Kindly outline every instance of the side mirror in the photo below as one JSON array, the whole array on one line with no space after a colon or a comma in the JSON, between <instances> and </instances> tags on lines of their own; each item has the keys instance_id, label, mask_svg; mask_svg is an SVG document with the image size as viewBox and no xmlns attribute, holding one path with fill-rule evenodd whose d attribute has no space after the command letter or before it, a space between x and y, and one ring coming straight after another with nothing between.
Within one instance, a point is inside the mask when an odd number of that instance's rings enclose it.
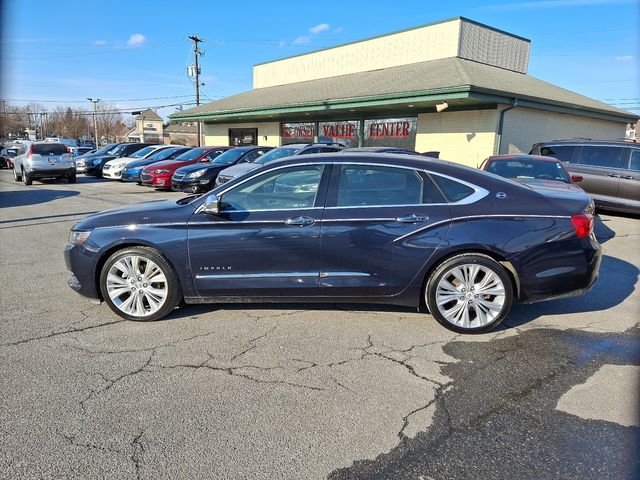
<instances>
[{"instance_id":1,"label":"side mirror","mask_svg":"<svg viewBox=\"0 0 640 480\"><path fill-rule=\"evenodd\" d=\"M211 193L206 199L203 208L203 212L208 215L218 215L220 206L220 200L217 195Z\"/></svg>"},{"instance_id":2,"label":"side mirror","mask_svg":"<svg viewBox=\"0 0 640 480\"><path fill-rule=\"evenodd\" d=\"M576 175L572 175L571 178L572 182L575 183L581 182L583 180L583 176Z\"/></svg>"}]
</instances>

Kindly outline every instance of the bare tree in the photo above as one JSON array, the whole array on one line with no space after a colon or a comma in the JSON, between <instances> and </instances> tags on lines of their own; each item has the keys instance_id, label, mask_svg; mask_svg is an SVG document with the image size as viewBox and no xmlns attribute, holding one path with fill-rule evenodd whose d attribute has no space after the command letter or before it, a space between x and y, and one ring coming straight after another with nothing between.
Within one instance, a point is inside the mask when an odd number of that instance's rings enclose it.
<instances>
[{"instance_id":1,"label":"bare tree","mask_svg":"<svg viewBox=\"0 0 640 480\"><path fill-rule=\"evenodd\" d=\"M114 105L98 103L97 108L97 119L98 135L105 138L108 143L114 141L117 136L124 135L128 130L122 115Z\"/></svg>"},{"instance_id":2,"label":"bare tree","mask_svg":"<svg viewBox=\"0 0 640 480\"><path fill-rule=\"evenodd\" d=\"M89 126L89 118L86 111L82 109L74 111L69 107L66 108L59 106L50 114L48 127L49 133L55 133L60 136L77 139L86 134Z\"/></svg>"}]
</instances>

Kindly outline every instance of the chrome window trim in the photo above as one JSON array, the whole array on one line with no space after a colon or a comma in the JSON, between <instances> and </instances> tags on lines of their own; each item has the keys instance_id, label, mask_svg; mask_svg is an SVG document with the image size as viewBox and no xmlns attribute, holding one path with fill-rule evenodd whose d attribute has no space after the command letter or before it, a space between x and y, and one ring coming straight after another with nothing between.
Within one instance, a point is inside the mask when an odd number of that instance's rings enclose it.
<instances>
[{"instance_id":1,"label":"chrome window trim","mask_svg":"<svg viewBox=\"0 0 640 480\"><path fill-rule=\"evenodd\" d=\"M385 221L396 221L397 217L392 217L384 218L386 217L374 218L369 218L363 217L361 218L346 218L324 219L318 221L321 223L344 222L353 222L364 221L371 222L376 221L380 222Z\"/></svg>"},{"instance_id":2,"label":"chrome window trim","mask_svg":"<svg viewBox=\"0 0 640 480\"><path fill-rule=\"evenodd\" d=\"M383 163L365 162L357 162L351 163L343 162L320 161L316 162L306 162L279 166L268 170L264 172L259 172L246 178L237 184L228 187L216 193L219 197L223 195L233 188L237 187L260 175L285 168L319 165L337 165L374 166L397 168L419 172L423 172L429 175L436 175L459 183L472 189L476 192L457 202L431 203L427 203L403 205L378 205L338 207L314 207L317 208L334 209L355 208L407 207L410 206L438 206L467 205L476 202L489 195L489 191L472 183L444 174L423 168ZM199 213L203 208L204 203L198 207L194 213Z\"/></svg>"},{"instance_id":3,"label":"chrome window trim","mask_svg":"<svg viewBox=\"0 0 640 480\"><path fill-rule=\"evenodd\" d=\"M320 278L341 277L368 277L372 276L368 273L362 272L340 271L333 272L320 272L319 276Z\"/></svg>"}]
</instances>

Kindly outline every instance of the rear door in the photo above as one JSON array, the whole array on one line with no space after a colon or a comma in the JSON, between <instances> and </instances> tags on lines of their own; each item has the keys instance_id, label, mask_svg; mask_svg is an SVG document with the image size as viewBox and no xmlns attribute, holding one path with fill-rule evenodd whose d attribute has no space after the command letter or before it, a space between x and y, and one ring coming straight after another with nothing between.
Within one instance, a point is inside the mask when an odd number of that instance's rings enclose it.
<instances>
[{"instance_id":1,"label":"rear door","mask_svg":"<svg viewBox=\"0 0 640 480\"><path fill-rule=\"evenodd\" d=\"M320 294L327 296L384 296L399 293L408 285L427 258L434 252L440 242L440 238L422 241L419 245L399 241L418 230L449 219L449 209L442 196L425 173L409 168L371 164L340 164L334 165L321 231L321 248Z\"/></svg>"},{"instance_id":2,"label":"rear door","mask_svg":"<svg viewBox=\"0 0 640 480\"><path fill-rule=\"evenodd\" d=\"M636 209L640 209L640 148L632 148L628 150L628 160L625 164L625 168L622 169L619 184L618 195L621 203L632 206Z\"/></svg>"},{"instance_id":3,"label":"rear door","mask_svg":"<svg viewBox=\"0 0 640 480\"><path fill-rule=\"evenodd\" d=\"M584 177L583 181L578 185L591 195L601 204L615 204L618 193L619 182L622 172L623 162L625 154L625 149L621 147L608 145L584 145L579 148L577 164L569 166L571 173L575 172Z\"/></svg>"}]
</instances>

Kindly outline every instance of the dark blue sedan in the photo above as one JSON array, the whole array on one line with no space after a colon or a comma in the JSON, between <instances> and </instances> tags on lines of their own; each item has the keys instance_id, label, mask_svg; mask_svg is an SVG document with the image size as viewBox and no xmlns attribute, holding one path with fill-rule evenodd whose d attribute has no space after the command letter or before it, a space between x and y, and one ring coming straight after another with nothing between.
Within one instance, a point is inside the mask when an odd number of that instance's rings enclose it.
<instances>
[{"instance_id":1,"label":"dark blue sedan","mask_svg":"<svg viewBox=\"0 0 640 480\"><path fill-rule=\"evenodd\" d=\"M192 149L189 147L177 146L159 150L156 152L145 158L128 163L123 169L122 172L121 180L125 182L134 182L141 183L140 175L145 166L158 162L172 159Z\"/></svg>"},{"instance_id":2,"label":"dark blue sedan","mask_svg":"<svg viewBox=\"0 0 640 480\"><path fill-rule=\"evenodd\" d=\"M407 155L342 153L298 157L270 163L200 196L187 197L178 201L154 201L89 216L74 226L64 256L72 275L68 285L86 297L104 300L117 315L130 320L158 320L174 310L183 299L187 303L230 302L358 302L424 307L444 326L458 332L482 333L502 322L514 301L530 302L586 293L596 280L602 251L593 233L593 220L584 197L547 189L538 190L494 175L451 163Z\"/></svg>"}]
</instances>

